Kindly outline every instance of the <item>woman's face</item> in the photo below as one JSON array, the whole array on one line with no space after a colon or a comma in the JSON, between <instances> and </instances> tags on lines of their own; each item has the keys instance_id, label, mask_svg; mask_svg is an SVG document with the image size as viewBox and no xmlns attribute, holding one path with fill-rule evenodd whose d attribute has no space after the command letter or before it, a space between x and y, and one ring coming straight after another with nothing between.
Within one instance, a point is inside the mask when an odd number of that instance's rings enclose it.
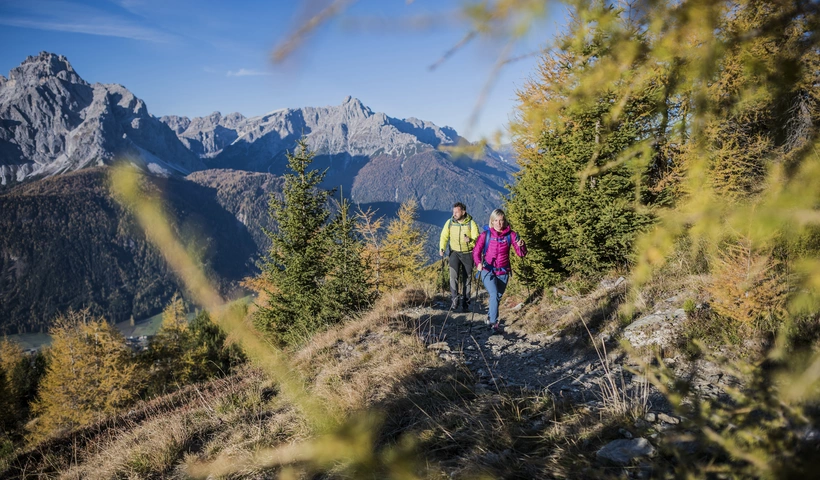
<instances>
[{"instance_id":1,"label":"woman's face","mask_svg":"<svg viewBox=\"0 0 820 480\"><path fill-rule=\"evenodd\" d=\"M491 223L491 227L495 229L497 231L502 231L505 226L505 220L504 216L497 216L497 217L493 219Z\"/></svg>"}]
</instances>

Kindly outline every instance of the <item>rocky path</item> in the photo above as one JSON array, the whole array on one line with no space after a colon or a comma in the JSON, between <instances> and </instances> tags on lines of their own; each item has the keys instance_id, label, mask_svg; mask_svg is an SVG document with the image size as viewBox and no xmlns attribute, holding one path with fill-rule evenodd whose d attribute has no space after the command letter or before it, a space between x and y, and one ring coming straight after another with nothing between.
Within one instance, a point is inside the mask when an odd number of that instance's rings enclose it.
<instances>
[{"instance_id":1,"label":"rocky path","mask_svg":"<svg viewBox=\"0 0 820 480\"><path fill-rule=\"evenodd\" d=\"M531 335L517 330L514 323L505 325L504 316L506 312L502 309L502 323L505 327L504 333L493 333L484 322L487 313L486 298L479 297L471 312L449 311L449 301L441 300L428 307L419 307L405 313L417 319L418 333L429 349L437 351L442 358L460 363L474 374L477 384L496 390L517 388L535 393L570 399L578 403L596 402L601 400L599 381L606 371L590 341L583 341L575 337L541 334ZM621 378L621 367L613 364L612 371L615 377Z\"/></svg>"}]
</instances>

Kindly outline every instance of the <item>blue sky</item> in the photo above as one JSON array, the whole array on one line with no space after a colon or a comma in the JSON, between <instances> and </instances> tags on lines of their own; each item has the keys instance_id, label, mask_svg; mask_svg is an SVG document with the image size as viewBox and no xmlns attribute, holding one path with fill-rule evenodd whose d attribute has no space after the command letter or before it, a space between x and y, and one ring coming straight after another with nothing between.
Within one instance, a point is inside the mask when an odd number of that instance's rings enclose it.
<instances>
[{"instance_id":1,"label":"blue sky","mask_svg":"<svg viewBox=\"0 0 820 480\"><path fill-rule=\"evenodd\" d=\"M249 117L286 107L339 105L347 94L358 98L373 110L400 118L414 117L453 127L473 141L505 126L515 106L515 92L537 68L537 54L506 65L499 74L474 126L470 128L471 114L503 48L501 41L478 38L459 50L434 70L429 68L465 35L468 25L454 14L464 2L445 0L360 0L307 37L303 45L281 63L272 62L272 52L318 9L332 3L328 0L287 1L147 0L84 1L80 0L0 0L0 74L5 75L28 56L44 51L65 55L79 74L88 82L121 83L145 101L152 115L204 116L218 110L224 114L237 111ZM517 56L533 53L547 46L562 15L557 5L554 14L541 20L531 34L518 42L510 54Z\"/></svg>"}]
</instances>

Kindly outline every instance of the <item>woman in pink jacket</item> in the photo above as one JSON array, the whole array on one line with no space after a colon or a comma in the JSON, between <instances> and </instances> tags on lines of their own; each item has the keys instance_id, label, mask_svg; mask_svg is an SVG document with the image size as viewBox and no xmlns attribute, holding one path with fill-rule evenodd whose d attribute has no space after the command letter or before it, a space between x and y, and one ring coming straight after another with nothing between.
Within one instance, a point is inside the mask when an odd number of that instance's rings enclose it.
<instances>
[{"instance_id":1,"label":"woman in pink jacket","mask_svg":"<svg viewBox=\"0 0 820 480\"><path fill-rule=\"evenodd\" d=\"M489 229L480 234L473 249L473 258L479 275L489 294L489 302L488 323L494 332L499 332L501 328L498 319L498 312L500 300L505 290L511 274L510 255L511 246L519 257L524 257L527 253L525 244L518 234L512 230L505 217L505 213L500 209L495 209L491 214L489 220Z\"/></svg>"}]
</instances>

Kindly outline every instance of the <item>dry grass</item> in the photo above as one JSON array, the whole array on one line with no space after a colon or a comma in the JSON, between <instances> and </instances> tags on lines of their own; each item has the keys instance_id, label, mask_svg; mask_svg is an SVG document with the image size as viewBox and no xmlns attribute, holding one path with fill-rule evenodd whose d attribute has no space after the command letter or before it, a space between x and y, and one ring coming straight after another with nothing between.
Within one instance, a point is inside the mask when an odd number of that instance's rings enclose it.
<instances>
[{"instance_id":1,"label":"dry grass","mask_svg":"<svg viewBox=\"0 0 820 480\"><path fill-rule=\"evenodd\" d=\"M264 389L262 376L254 370L246 370L238 374L201 385L193 385L171 394L144 403L134 410L107 419L99 423L78 429L60 438L52 438L18 454L10 463L11 467L5 474L11 476L16 475L24 477L28 474L59 474L63 478L137 478L168 471L178 460L183 451L199 447L214 430L235 421L236 413L221 411L218 407L238 396L251 403L261 404L259 392Z\"/></svg>"},{"instance_id":2,"label":"dry grass","mask_svg":"<svg viewBox=\"0 0 820 480\"><path fill-rule=\"evenodd\" d=\"M519 331L530 334L559 334L563 336L573 335L580 338L587 338L587 328L579 321L579 317L585 319L589 328L597 334L606 331L613 331L618 325L613 321L624 299L627 288L626 282L613 289L599 287L586 294L576 291L562 290L558 293L572 300L562 300L551 293L545 296L539 301L526 306L522 310L515 318L513 325ZM507 315L513 316L509 310Z\"/></svg>"},{"instance_id":3,"label":"dry grass","mask_svg":"<svg viewBox=\"0 0 820 480\"><path fill-rule=\"evenodd\" d=\"M397 394L402 383L424 369L440 366L440 362L435 355L427 351L416 335L408 335L410 326L399 311L403 308L425 302L427 298L426 293L413 289L386 294L369 314L313 337L308 345L296 352L293 359L294 365L304 377L312 393L321 397L329 404L340 408L344 415L366 408Z\"/></svg>"},{"instance_id":4,"label":"dry grass","mask_svg":"<svg viewBox=\"0 0 820 480\"><path fill-rule=\"evenodd\" d=\"M595 478L596 466L591 454L607 441L620 437L619 428L630 428L628 409L590 409L563 403L551 395L478 389L470 372L427 351L417 332L417 321L401 312L430 302L425 290L408 289L383 297L372 312L315 336L306 346L288 353L293 368L308 392L342 418L353 420L329 435L316 432L302 410L278 390L266 374L248 368L232 377L189 388L145 404L139 411L110 420L105 428L86 429L61 438L60 448L44 445L40 454L27 456L29 471L67 478L182 478L205 473L236 478L302 478L322 472L332 478L352 478L364 471L390 477L384 466L400 455L407 469L424 478ZM555 327L576 333L579 309L586 318L610 318L624 291L595 291L577 303L574 322L562 313ZM526 306L514 324L532 328L537 313L561 311L566 306L546 301ZM362 455L359 463L343 465L336 456L322 457L324 451L348 448ZM626 397L614 397L628 405Z\"/></svg>"}]
</instances>

